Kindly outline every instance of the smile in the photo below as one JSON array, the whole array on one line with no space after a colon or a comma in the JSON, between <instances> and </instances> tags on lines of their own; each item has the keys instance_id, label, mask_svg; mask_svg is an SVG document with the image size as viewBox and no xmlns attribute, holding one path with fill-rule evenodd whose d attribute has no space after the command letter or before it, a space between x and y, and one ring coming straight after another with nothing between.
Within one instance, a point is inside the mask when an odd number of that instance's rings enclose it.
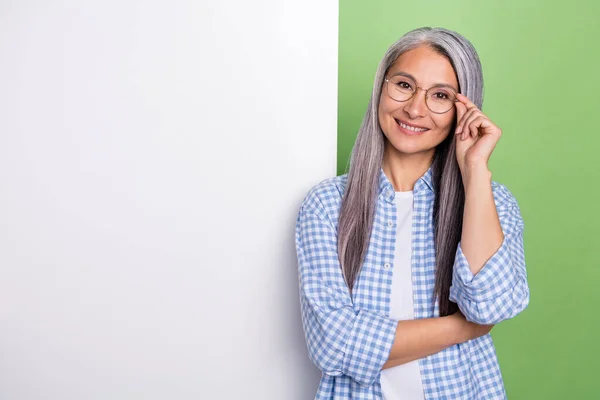
<instances>
[{"instance_id":1,"label":"smile","mask_svg":"<svg viewBox=\"0 0 600 400\"><path fill-rule=\"evenodd\" d=\"M413 132L424 132L430 129L425 128L421 128L408 125L396 119L397 124L402 128Z\"/></svg>"}]
</instances>

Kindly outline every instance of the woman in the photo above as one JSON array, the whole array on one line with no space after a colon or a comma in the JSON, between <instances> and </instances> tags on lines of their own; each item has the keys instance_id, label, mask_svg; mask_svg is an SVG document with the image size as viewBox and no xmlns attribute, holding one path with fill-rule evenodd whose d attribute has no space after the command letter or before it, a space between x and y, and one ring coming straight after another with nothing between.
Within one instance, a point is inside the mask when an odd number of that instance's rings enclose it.
<instances>
[{"instance_id":1,"label":"woman","mask_svg":"<svg viewBox=\"0 0 600 400\"><path fill-rule=\"evenodd\" d=\"M523 221L516 200L505 186L492 181L487 162L502 132L482 111L483 81L479 57L470 42L455 32L439 28L420 28L406 34L390 48L379 65L370 102L352 153L349 173L322 181L310 190L303 202L297 218L296 235L302 320L310 358L323 373L315 399L500 399L506 396L490 332L493 325L515 316L528 306L529 296L523 248Z\"/></svg>"}]
</instances>

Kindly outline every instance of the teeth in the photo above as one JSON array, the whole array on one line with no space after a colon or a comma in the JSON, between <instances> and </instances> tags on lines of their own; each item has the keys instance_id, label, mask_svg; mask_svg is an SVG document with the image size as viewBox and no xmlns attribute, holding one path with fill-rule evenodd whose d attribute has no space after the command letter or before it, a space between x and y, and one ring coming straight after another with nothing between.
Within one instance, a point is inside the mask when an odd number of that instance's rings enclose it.
<instances>
[{"instance_id":1,"label":"teeth","mask_svg":"<svg viewBox=\"0 0 600 400\"><path fill-rule=\"evenodd\" d=\"M427 130L428 129L422 128L417 128L401 123L403 122L398 121L399 125L404 128L412 131L419 132L423 132Z\"/></svg>"}]
</instances>

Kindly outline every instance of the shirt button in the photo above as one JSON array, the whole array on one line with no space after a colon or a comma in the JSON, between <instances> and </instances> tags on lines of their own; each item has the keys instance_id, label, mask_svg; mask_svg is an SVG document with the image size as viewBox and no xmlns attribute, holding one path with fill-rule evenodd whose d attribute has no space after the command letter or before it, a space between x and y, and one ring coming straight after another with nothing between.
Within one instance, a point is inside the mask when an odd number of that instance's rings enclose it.
<instances>
[{"instance_id":1,"label":"shirt button","mask_svg":"<svg viewBox=\"0 0 600 400\"><path fill-rule=\"evenodd\" d=\"M387 270L388 269L389 269L391 265L389 264L391 263L385 263L383 266L383 268Z\"/></svg>"},{"instance_id":2,"label":"shirt button","mask_svg":"<svg viewBox=\"0 0 600 400\"><path fill-rule=\"evenodd\" d=\"M392 221L388 221L387 225L389 226L387 227L392 227L393 226L393 222Z\"/></svg>"}]
</instances>

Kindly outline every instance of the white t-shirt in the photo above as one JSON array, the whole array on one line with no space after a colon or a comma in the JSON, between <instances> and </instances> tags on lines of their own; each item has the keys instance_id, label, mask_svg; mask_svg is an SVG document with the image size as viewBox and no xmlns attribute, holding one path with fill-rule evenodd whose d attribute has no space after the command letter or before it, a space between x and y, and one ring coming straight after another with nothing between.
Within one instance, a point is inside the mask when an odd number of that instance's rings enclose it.
<instances>
[{"instance_id":1,"label":"white t-shirt","mask_svg":"<svg viewBox=\"0 0 600 400\"><path fill-rule=\"evenodd\" d=\"M411 261L412 249L412 225L413 203L413 191L406 192L396 192L395 199L397 211L397 228L392 280L390 317L400 320L414 319ZM381 384L384 400L424 400L424 394L418 360L382 370L381 375Z\"/></svg>"}]
</instances>

